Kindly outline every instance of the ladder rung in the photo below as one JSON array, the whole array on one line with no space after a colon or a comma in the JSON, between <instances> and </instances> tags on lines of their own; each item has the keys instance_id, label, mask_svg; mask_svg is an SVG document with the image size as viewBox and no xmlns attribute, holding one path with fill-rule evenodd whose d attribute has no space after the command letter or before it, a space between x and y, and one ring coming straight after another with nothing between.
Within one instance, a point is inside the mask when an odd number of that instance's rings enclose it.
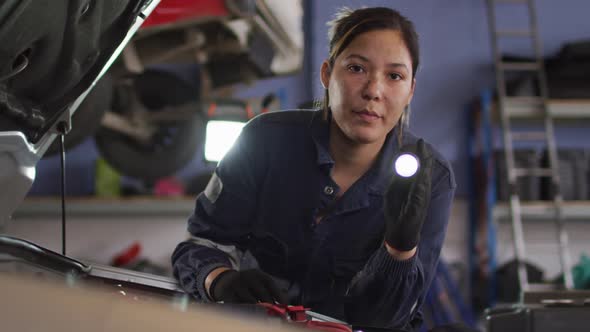
<instances>
[{"instance_id":1,"label":"ladder rung","mask_svg":"<svg viewBox=\"0 0 590 332\"><path fill-rule=\"evenodd\" d=\"M521 96L523 97L504 97L504 101L506 106L523 106L527 107L532 106L542 106L544 103L544 99L540 97L533 96L527 97Z\"/></svg>"},{"instance_id":2,"label":"ladder rung","mask_svg":"<svg viewBox=\"0 0 590 332\"><path fill-rule=\"evenodd\" d=\"M526 176L552 177L553 175L553 170L550 168L515 168L514 171L515 176L519 177Z\"/></svg>"},{"instance_id":3,"label":"ladder rung","mask_svg":"<svg viewBox=\"0 0 590 332\"><path fill-rule=\"evenodd\" d=\"M541 66L539 62L499 62L499 65L501 69L506 70L515 70L513 71L522 70L526 70L530 71L539 70Z\"/></svg>"},{"instance_id":4,"label":"ladder rung","mask_svg":"<svg viewBox=\"0 0 590 332\"><path fill-rule=\"evenodd\" d=\"M513 118L535 118L540 119L545 116L545 103L543 98L539 97L534 97L504 97L503 100L503 111L508 117Z\"/></svg>"},{"instance_id":5,"label":"ladder rung","mask_svg":"<svg viewBox=\"0 0 590 332\"><path fill-rule=\"evenodd\" d=\"M545 140L547 136L545 131L525 131L523 132L512 132L511 135L513 140L524 141L538 141Z\"/></svg>"},{"instance_id":6,"label":"ladder rung","mask_svg":"<svg viewBox=\"0 0 590 332\"><path fill-rule=\"evenodd\" d=\"M528 30L499 30L495 32L497 36L514 37L532 37L533 35L532 31Z\"/></svg>"}]
</instances>

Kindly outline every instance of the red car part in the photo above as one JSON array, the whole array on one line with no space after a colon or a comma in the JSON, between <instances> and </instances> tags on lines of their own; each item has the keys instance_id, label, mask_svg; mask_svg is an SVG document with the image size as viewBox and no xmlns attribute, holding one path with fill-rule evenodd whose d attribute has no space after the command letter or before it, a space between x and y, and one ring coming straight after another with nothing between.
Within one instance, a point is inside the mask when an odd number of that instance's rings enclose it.
<instances>
[{"instance_id":1,"label":"red car part","mask_svg":"<svg viewBox=\"0 0 590 332\"><path fill-rule=\"evenodd\" d=\"M344 324L332 322L327 322L317 321L309 319L306 313L309 309L302 306L296 306L280 305L268 303L258 303L267 309L267 313L271 316L276 316L281 318L286 321L298 324L314 330L330 332L352 332L352 329L348 326Z\"/></svg>"}]
</instances>

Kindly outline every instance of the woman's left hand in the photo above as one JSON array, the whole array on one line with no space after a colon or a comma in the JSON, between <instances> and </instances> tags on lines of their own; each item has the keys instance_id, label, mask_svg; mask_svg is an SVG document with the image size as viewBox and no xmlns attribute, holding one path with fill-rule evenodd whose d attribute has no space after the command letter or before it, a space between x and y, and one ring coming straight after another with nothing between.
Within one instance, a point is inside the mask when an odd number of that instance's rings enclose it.
<instances>
[{"instance_id":1,"label":"woman's left hand","mask_svg":"<svg viewBox=\"0 0 590 332\"><path fill-rule=\"evenodd\" d=\"M419 139L416 145L409 145L405 146L400 150L403 152L410 152L416 155L419 160L419 170L415 175L408 177L402 177L394 172L384 198L384 212L386 224L385 239L386 244L397 253L414 252L420 239L420 233L429 207L431 191L431 180L433 164L433 157L431 152L422 139Z\"/></svg>"}]
</instances>

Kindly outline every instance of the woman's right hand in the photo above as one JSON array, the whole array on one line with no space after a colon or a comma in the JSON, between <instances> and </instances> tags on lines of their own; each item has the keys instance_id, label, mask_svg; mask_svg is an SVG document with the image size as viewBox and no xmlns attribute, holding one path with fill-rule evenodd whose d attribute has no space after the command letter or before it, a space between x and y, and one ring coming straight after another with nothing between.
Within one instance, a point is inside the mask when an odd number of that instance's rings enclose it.
<instances>
[{"instance_id":1,"label":"woman's right hand","mask_svg":"<svg viewBox=\"0 0 590 332\"><path fill-rule=\"evenodd\" d=\"M238 271L224 268L224 271L220 269L212 270L207 279L214 274L216 274L209 285L208 290L211 297L214 301L222 301L226 303L257 303L261 302L272 303L288 304L287 292L277 286L275 282L269 274L257 269L253 269L242 271Z\"/></svg>"}]
</instances>

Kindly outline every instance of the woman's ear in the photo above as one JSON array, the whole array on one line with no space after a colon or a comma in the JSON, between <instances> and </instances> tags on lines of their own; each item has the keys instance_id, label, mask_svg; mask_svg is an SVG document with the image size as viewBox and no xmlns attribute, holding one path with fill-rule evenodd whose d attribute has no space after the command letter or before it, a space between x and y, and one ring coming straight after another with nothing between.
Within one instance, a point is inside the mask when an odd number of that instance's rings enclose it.
<instances>
[{"instance_id":1,"label":"woman's ear","mask_svg":"<svg viewBox=\"0 0 590 332\"><path fill-rule=\"evenodd\" d=\"M331 67L328 61L327 60L322 63L321 68L320 77L322 85L324 89L328 89L331 71Z\"/></svg>"},{"instance_id":2,"label":"woman's ear","mask_svg":"<svg viewBox=\"0 0 590 332\"><path fill-rule=\"evenodd\" d=\"M409 97L407 103L408 106L411 102L414 94L416 84L416 80L417 79L413 78L410 92Z\"/></svg>"}]
</instances>

